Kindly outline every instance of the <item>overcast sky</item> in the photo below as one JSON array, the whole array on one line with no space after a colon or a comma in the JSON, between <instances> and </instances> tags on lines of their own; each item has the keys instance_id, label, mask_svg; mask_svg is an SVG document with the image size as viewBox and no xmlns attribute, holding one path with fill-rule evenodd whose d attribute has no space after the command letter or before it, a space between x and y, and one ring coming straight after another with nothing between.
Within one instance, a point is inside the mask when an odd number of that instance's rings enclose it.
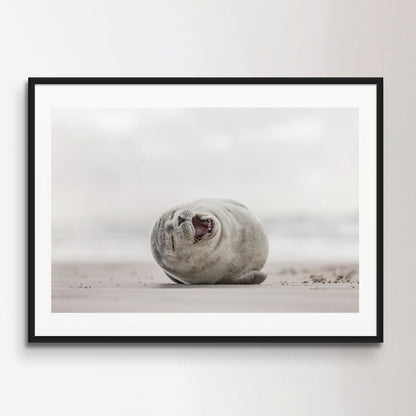
<instances>
[{"instance_id":1,"label":"overcast sky","mask_svg":"<svg viewBox=\"0 0 416 416\"><path fill-rule=\"evenodd\" d=\"M55 109L52 115L52 194L53 222L55 229L94 226L122 227L132 223L150 226L159 214L172 205L202 197L221 197L237 199L248 205L261 219L283 214L312 215L340 215L358 213L358 111L354 109L299 109L167 108L163 109Z\"/></svg>"}]
</instances>

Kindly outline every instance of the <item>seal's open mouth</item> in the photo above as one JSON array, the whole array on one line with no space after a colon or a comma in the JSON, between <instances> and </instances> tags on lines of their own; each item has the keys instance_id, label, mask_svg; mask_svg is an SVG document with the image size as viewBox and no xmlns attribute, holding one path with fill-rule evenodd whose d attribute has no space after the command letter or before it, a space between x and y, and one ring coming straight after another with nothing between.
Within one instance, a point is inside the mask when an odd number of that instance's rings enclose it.
<instances>
[{"instance_id":1,"label":"seal's open mouth","mask_svg":"<svg viewBox=\"0 0 416 416\"><path fill-rule=\"evenodd\" d=\"M192 223L194 227L195 231L195 239L196 241L200 241L205 235L211 233L213 228L213 221L209 219L202 219L195 215L192 219Z\"/></svg>"}]
</instances>

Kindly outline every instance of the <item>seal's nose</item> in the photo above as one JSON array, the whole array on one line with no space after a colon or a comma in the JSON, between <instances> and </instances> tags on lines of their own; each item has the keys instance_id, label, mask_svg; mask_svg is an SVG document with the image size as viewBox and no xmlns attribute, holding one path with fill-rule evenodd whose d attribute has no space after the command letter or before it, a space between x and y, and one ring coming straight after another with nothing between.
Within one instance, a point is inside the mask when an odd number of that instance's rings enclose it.
<instances>
[{"instance_id":1,"label":"seal's nose","mask_svg":"<svg viewBox=\"0 0 416 416\"><path fill-rule=\"evenodd\" d=\"M178 217L178 225L179 227L182 223L186 221L183 217L179 216Z\"/></svg>"}]
</instances>

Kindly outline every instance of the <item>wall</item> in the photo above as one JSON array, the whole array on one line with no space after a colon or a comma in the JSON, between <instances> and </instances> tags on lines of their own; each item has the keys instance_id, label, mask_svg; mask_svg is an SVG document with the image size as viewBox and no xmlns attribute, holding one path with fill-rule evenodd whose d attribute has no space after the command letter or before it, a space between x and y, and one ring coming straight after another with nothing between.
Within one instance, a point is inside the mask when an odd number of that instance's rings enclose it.
<instances>
[{"instance_id":1,"label":"wall","mask_svg":"<svg viewBox=\"0 0 416 416\"><path fill-rule=\"evenodd\" d=\"M414 322L416 283L415 229L416 125L414 98L416 94L415 1L366 1L296 0L291 2L203 1L74 1L68 2L3 0L0 7L0 127L1 149L0 178L3 197L0 214L2 274L0 297L0 408L5 415L100 414L196 414L369 415L414 414L416 371ZM25 345L26 321L26 267L25 246L26 80L27 76L385 76L385 343L379 346L357 345L174 345Z\"/></svg>"}]
</instances>

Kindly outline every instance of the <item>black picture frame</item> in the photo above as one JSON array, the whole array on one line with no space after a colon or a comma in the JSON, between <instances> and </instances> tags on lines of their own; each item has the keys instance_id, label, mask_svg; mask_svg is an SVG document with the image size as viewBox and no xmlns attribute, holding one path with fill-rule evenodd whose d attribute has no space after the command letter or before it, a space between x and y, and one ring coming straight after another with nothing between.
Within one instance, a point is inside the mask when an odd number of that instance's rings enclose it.
<instances>
[{"instance_id":1,"label":"black picture frame","mask_svg":"<svg viewBox=\"0 0 416 416\"><path fill-rule=\"evenodd\" d=\"M358 343L383 343L383 337L383 78L374 77L350 78L48 78L37 77L28 79L28 228L28 343L124 343L139 342L154 343L158 342L171 343ZM376 157L377 171L377 281L376 302L377 330L375 336L205 336L73 336L40 336L35 334L35 217L35 87L42 84L64 84L68 85L87 84L209 84L320 84L376 85L377 94L376 102L377 122L376 130L377 138L377 153Z\"/></svg>"}]
</instances>

